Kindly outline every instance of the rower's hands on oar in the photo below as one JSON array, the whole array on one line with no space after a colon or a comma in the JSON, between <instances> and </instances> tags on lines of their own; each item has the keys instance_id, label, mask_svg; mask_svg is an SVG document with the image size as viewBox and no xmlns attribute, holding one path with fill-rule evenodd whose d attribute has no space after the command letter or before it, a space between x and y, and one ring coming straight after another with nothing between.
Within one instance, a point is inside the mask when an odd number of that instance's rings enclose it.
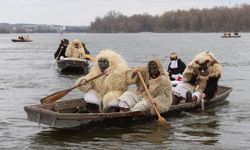
<instances>
[{"instance_id":1,"label":"rower's hands on oar","mask_svg":"<svg viewBox=\"0 0 250 150\"><path fill-rule=\"evenodd\" d=\"M132 71L132 78L136 77L138 72L140 71L136 68L135 67Z\"/></svg>"},{"instance_id":2,"label":"rower's hands on oar","mask_svg":"<svg viewBox=\"0 0 250 150\"><path fill-rule=\"evenodd\" d=\"M205 93L202 93L201 96L201 98L205 98L206 94L205 96Z\"/></svg>"},{"instance_id":3,"label":"rower's hands on oar","mask_svg":"<svg viewBox=\"0 0 250 150\"><path fill-rule=\"evenodd\" d=\"M156 100L153 98L150 100L153 105L157 104L156 103Z\"/></svg>"},{"instance_id":4,"label":"rower's hands on oar","mask_svg":"<svg viewBox=\"0 0 250 150\"><path fill-rule=\"evenodd\" d=\"M80 85L86 85L87 81L86 79L82 79L80 82Z\"/></svg>"},{"instance_id":5,"label":"rower's hands on oar","mask_svg":"<svg viewBox=\"0 0 250 150\"><path fill-rule=\"evenodd\" d=\"M104 74L107 76L111 73L111 69L110 68L106 68L108 69L105 69Z\"/></svg>"}]
</instances>

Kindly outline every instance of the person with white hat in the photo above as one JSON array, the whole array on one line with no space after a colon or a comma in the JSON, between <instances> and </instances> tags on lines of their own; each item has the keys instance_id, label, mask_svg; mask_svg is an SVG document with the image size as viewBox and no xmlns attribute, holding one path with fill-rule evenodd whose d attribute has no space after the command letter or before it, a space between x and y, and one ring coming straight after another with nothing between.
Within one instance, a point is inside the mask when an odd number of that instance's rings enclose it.
<instances>
[{"instance_id":1,"label":"person with white hat","mask_svg":"<svg viewBox=\"0 0 250 150\"><path fill-rule=\"evenodd\" d=\"M176 53L174 52L173 51L170 55L170 62L168 66L168 71L170 78L171 81L180 81L182 77L182 73L183 73L186 67L185 63L179 58L178 57Z\"/></svg>"}]
</instances>

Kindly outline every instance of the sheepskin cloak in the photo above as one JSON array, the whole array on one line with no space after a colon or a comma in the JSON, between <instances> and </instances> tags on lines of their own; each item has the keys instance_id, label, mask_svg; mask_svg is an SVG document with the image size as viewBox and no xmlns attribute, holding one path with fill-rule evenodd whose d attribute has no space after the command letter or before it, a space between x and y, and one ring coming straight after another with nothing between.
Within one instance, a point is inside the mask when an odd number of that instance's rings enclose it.
<instances>
[{"instance_id":1,"label":"sheepskin cloak","mask_svg":"<svg viewBox=\"0 0 250 150\"><path fill-rule=\"evenodd\" d=\"M98 94L99 99L100 99L103 104L103 109L105 109L111 101L117 101L117 107L118 105L118 97L126 91L128 86L127 81L127 72L129 68L126 62L120 55L113 51L108 49L105 50L102 50L96 57L97 61L93 66L90 71L87 75L80 78L76 81L76 84L81 83L79 82L83 79L88 80L102 73L100 69L98 64L98 60L102 58L107 59L109 62L109 66L108 70L110 71L109 75L104 75L92 81L87 83L87 84L80 87L78 88L81 90L85 92L86 92L91 89L95 89Z\"/></svg>"}]
</instances>

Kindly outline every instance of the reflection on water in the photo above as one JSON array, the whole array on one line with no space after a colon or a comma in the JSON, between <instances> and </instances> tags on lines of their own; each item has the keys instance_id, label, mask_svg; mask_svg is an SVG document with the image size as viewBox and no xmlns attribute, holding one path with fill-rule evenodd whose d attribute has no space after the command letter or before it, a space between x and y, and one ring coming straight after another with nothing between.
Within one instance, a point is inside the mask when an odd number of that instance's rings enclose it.
<instances>
[{"instance_id":1,"label":"reflection on water","mask_svg":"<svg viewBox=\"0 0 250 150\"><path fill-rule=\"evenodd\" d=\"M173 132L171 125L168 123L160 124L156 122L152 122L148 123L145 123L144 126L138 125L128 127L118 128L112 128L100 130L83 130L85 131L79 130L53 130L43 131L31 136L31 139L35 142L28 147L32 149L37 148L42 145L45 146L48 144L53 145L64 145L63 147L67 149L67 147L70 148L74 147L75 148L104 148L110 148L109 146L113 145L115 149L115 147L122 143L123 144L119 146L126 148L126 145L135 146L140 143L144 143L140 148L147 148L147 145L154 145L158 148L162 148L167 147L168 139L172 136ZM164 146L160 146L161 143L164 143ZM103 143L109 143L104 145ZM102 147L99 147L101 143Z\"/></svg>"},{"instance_id":2,"label":"reflection on water","mask_svg":"<svg viewBox=\"0 0 250 150\"><path fill-rule=\"evenodd\" d=\"M18 34L0 34L0 50L1 54L0 65L1 70L0 77L0 144L0 149L36 149L40 150L49 149L147 149L240 149L250 149L249 143L250 127L249 129L250 119L250 102L249 100L250 94L248 90L250 83L250 52L250 33L242 33L242 38L232 39L226 39L220 38L221 33L195 33L189 34L185 33L173 34L143 33L136 34L32 34L34 42L28 43L14 43L9 40L16 37ZM41 98L55 92L63 89L67 89L74 86L75 81L79 76L59 74L53 66L54 62L53 54L57 48L59 43L62 38L74 39L79 38L87 43L87 47L90 51L92 55L96 55L102 48L109 48L113 49L122 55L130 66L141 66L154 57L158 57L166 68L169 62L169 53L174 51L178 53L182 60L187 63L198 53L205 50L211 50L222 64L223 68L223 72L220 84L233 87L233 90L228 99L230 103L224 104L213 109L207 110L203 113L198 112L190 113L181 113L177 118L167 118L167 124L160 125L155 122L148 122L126 127L101 130L84 130L72 131L57 130L43 126L39 126L35 123L26 120L26 115L23 109L25 105L37 104ZM82 97L82 93L77 90L73 90L62 99L64 100Z\"/></svg>"}]
</instances>

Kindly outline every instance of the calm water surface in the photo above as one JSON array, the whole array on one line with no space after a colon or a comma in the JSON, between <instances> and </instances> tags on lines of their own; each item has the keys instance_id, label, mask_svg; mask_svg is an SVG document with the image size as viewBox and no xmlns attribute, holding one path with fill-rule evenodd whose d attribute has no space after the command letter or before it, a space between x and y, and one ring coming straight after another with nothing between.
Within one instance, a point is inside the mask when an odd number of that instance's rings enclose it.
<instances>
[{"instance_id":1,"label":"calm water surface","mask_svg":"<svg viewBox=\"0 0 250 150\"><path fill-rule=\"evenodd\" d=\"M219 38L223 34L218 33L166 34L142 33L136 34L30 34L35 42L27 43L14 43L9 40L17 37L17 34L0 34L0 50L1 54L0 59L0 128L0 149L39 149L43 150L56 149L162 149L242 149L240 150L250 149L250 37L249 33L242 33L242 38L233 38L229 39ZM153 58L160 58L166 68L169 61L168 54L173 51L177 52L182 59L187 63L198 53L207 50L211 50L223 65L223 74L219 84L233 87L233 90L228 99L228 103L224 105L208 110L204 114L196 113L182 113L179 118L169 118L167 124L159 125L155 122L151 122L124 128L116 128L94 131L62 131L53 129L46 126L41 126L36 123L30 122L26 120L26 115L23 109L24 106L39 103L39 99L56 91L72 87L78 76L72 76L60 75L56 70L51 68L54 63L53 55L59 43L61 38L69 38L70 40L78 38L87 43L87 47L93 55L97 54L102 48L112 48L123 56L130 66L140 66L145 64L149 60ZM78 98L82 96L78 90L75 90L62 99Z\"/></svg>"}]
</instances>

